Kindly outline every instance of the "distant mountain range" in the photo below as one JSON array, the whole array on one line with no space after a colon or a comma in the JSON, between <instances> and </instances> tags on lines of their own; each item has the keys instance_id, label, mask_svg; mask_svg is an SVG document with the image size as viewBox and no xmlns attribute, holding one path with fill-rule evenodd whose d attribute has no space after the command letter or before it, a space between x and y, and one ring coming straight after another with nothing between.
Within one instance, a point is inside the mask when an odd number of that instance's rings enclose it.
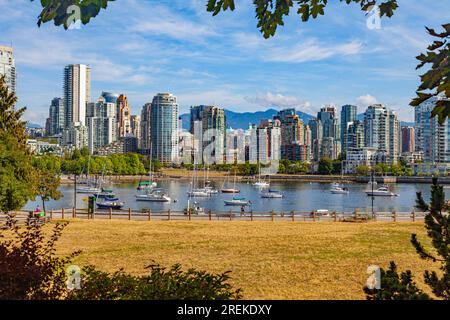
<instances>
[{"instance_id":1,"label":"distant mountain range","mask_svg":"<svg viewBox=\"0 0 450 320\"><path fill-rule=\"evenodd\" d=\"M265 111L249 112L239 113L235 112L225 109L226 120L227 122L227 126L236 129L247 129L249 126L249 124L259 124L262 119L271 119L278 113L278 109L271 108ZM182 125L184 130L189 130L190 126L190 114L186 113L181 115ZM315 118L314 116L297 110L297 113L304 123L308 123L311 119ZM406 122L402 121L400 126L414 126L414 122ZM364 119L364 114L358 114L356 119L363 121Z\"/></svg>"},{"instance_id":2,"label":"distant mountain range","mask_svg":"<svg viewBox=\"0 0 450 320\"><path fill-rule=\"evenodd\" d=\"M26 127L29 128L35 129L39 129L44 128L40 125L35 123L31 123L27 122Z\"/></svg>"},{"instance_id":3,"label":"distant mountain range","mask_svg":"<svg viewBox=\"0 0 450 320\"><path fill-rule=\"evenodd\" d=\"M235 112L225 109L225 114L226 118L227 126L236 129L247 129L249 126L249 124L259 124L262 119L271 119L280 111L275 109L271 108L265 111L249 112L239 113ZM186 113L181 115L183 129L189 130L190 126L190 114ZM314 118L313 116L303 112L297 110L297 113L302 120L306 123L311 119Z\"/></svg>"}]
</instances>

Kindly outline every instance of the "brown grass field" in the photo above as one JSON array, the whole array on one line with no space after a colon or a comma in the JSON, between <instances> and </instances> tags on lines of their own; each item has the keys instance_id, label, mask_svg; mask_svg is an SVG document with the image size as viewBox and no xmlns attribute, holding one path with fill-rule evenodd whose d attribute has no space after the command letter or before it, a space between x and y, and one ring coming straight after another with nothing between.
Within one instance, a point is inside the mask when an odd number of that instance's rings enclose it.
<instances>
[{"instance_id":1,"label":"brown grass field","mask_svg":"<svg viewBox=\"0 0 450 320\"><path fill-rule=\"evenodd\" d=\"M400 270L412 269L417 282L423 289L422 274L424 269L435 269L435 265L420 260L409 241L411 233L417 233L426 246L430 245L422 222L411 223L407 222L395 223L372 222L368 223L286 222L174 221L123 221L75 220L70 222L58 244L58 254L67 254L78 249L84 252L74 261L81 266L91 264L103 270L111 272L123 267L128 272L135 274L145 274L145 267L154 261L166 267L179 262L186 268L192 267L216 273L232 270L232 285L243 289L244 299L365 299L362 289L367 277L366 272L368 265L374 264L386 267L391 260L396 260Z\"/></svg>"}]
</instances>

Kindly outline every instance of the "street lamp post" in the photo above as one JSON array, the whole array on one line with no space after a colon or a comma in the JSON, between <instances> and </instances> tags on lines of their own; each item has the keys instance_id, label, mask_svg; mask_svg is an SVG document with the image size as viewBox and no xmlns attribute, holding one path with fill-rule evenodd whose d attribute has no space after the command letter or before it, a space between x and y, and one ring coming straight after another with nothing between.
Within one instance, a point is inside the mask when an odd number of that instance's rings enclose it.
<instances>
[{"instance_id":1,"label":"street lamp post","mask_svg":"<svg viewBox=\"0 0 450 320\"><path fill-rule=\"evenodd\" d=\"M371 190L372 188L371 199L372 214L372 218L374 218L374 171L372 168L371 173Z\"/></svg>"}]
</instances>

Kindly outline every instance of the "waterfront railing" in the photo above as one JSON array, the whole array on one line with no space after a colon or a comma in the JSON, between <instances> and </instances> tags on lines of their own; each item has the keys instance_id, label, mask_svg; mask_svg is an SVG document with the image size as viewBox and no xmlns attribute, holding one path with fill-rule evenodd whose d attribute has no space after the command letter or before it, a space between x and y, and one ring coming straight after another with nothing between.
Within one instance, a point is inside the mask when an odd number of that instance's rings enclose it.
<instances>
[{"instance_id":1,"label":"waterfront railing","mask_svg":"<svg viewBox=\"0 0 450 320\"><path fill-rule=\"evenodd\" d=\"M209 221L293 221L318 222L322 221L337 222L354 222L375 221L408 222L423 221L426 213L413 211L409 212L399 212L395 211L389 212L369 212L361 210L356 210L352 212L343 212L331 211L327 213L314 211L308 212L286 211L271 211L267 212L255 211L223 210L206 210L202 213L196 213L179 210L135 210L131 209L121 210L97 210L91 213L87 209L73 208L65 208L57 210L51 210L45 213L45 217L32 217L38 223L44 223L51 220L80 219L111 219L146 221ZM25 223L32 213L27 211L19 211L14 213L16 219L22 223ZM6 215L0 215L0 224L6 221Z\"/></svg>"}]
</instances>

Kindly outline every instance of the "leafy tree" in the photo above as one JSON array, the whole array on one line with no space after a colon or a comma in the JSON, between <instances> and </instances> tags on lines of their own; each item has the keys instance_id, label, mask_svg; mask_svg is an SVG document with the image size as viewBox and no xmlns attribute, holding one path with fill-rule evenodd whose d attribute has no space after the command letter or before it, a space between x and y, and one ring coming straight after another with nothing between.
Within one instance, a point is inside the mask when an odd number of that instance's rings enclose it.
<instances>
[{"instance_id":1,"label":"leafy tree","mask_svg":"<svg viewBox=\"0 0 450 320\"><path fill-rule=\"evenodd\" d=\"M438 184L437 178L434 178L431 190L431 200L429 204L425 202L421 192L417 193L416 207L422 211L427 212L425 219L425 227L433 248L433 252L426 249L418 239L416 234L412 234L411 239L412 244L421 258L439 264L440 274L434 271L425 270L424 275L424 281L430 288L435 296L442 299L450 300L450 222L449 207L447 204L443 187ZM396 271L395 265L392 261L391 266L391 272L382 272L381 290L371 290L365 289L368 299L391 299L400 295L403 299L427 298L420 289L418 289L412 279L412 275L410 271L403 272L400 279ZM392 285L383 286L383 283Z\"/></svg>"},{"instance_id":2,"label":"leafy tree","mask_svg":"<svg viewBox=\"0 0 450 320\"><path fill-rule=\"evenodd\" d=\"M50 170L44 170L40 169L42 170L38 170L38 176L37 187L36 194L41 198L44 214L46 211L45 206L45 202L51 199L57 200L62 197L62 193L58 189L60 185L60 177L54 172Z\"/></svg>"},{"instance_id":3,"label":"leafy tree","mask_svg":"<svg viewBox=\"0 0 450 320\"><path fill-rule=\"evenodd\" d=\"M333 170L333 163L331 159L327 158L322 158L319 162L318 168L318 172L319 174L328 175L332 174Z\"/></svg>"},{"instance_id":4,"label":"leafy tree","mask_svg":"<svg viewBox=\"0 0 450 320\"><path fill-rule=\"evenodd\" d=\"M361 165L356 168L356 171L357 175L362 176L366 176L368 175L370 171L370 167L369 167L365 165Z\"/></svg>"},{"instance_id":5,"label":"leafy tree","mask_svg":"<svg viewBox=\"0 0 450 320\"><path fill-rule=\"evenodd\" d=\"M68 256L64 257L57 256L55 252L55 246L66 224L56 224L51 235L47 237L42 226L37 224L29 224L24 228L19 228L10 216L7 223L13 227L9 230L0 231L0 300L32 300L36 299L40 300L59 299L63 298L66 292L66 275L65 268L79 252L75 252Z\"/></svg>"},{"instance_id":6,"label":"leafy tree","mask_svg":"<svg viewBox=\"0 0 450 320\"><path fill-rule=\"evenodd\" d=\"M418 89L416 98L411 103L412 106L418 106L423 102L433 97L441 97L444 99L438 99L436 106L433 110L432 115L437 116L440 123L443 124L446 119L450 114L450 28L450 24L443 25L444 32L440 33L430 28L426 28L429 34L437 39L428 48L427 54L420 54L417 58L421 63L416 67L419 69L430 63L432 68L420 77L422 82Z\"/></svg>"},{"instance_id":7,"label":"leafy tree","mask_svg":"<svg viewBox=\"0 0 450 320\"><path fill-rule=\"evenodd\" d=\"M35 191L34 185L35 179L35 173L31 164L31 156L21 148L22 144L18 141L16 137L4 132L0 132L0 212L7 213L22 208L26 202L34 197Z\"/></svg>"}]
</instances>

